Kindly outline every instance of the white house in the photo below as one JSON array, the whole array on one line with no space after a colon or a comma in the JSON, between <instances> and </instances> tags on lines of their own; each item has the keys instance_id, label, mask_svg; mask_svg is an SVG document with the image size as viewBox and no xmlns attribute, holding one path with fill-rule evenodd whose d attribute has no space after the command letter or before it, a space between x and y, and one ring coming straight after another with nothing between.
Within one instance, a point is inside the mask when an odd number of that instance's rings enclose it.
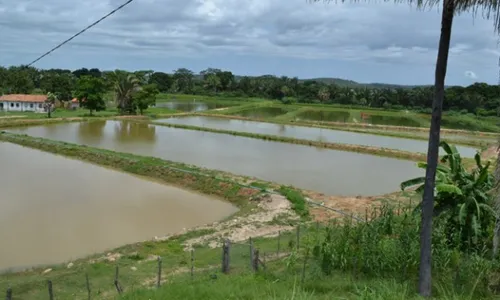
<instances>
[{"instance_id":1,"label":"white house","mask_svg":"<svg viewBox=\"0 0 500 300\"><path fill-rule=\"evenodd\" d=\"M19 112L29 111L42 113L46 111L44 103L48 100L46 95L37 95L15 94L11 94L7 95L0 96L0 111L21 111Z\"/></svg>"}]
</instances>

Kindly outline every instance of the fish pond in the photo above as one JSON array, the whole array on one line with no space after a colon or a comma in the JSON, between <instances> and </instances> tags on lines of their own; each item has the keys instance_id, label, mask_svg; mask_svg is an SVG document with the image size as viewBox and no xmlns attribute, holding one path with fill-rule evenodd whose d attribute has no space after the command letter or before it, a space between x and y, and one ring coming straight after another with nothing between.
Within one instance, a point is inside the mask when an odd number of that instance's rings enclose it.
<instances>
[{"instance_id":1,"label":"fish pond","mask_svg":"<svg viewBox=\"0 0 500 300\"><path fill-rule=\"evenodd\" d=\"M330 150L294 144L266 141L257 139L193 130L187 130L127 121L97 121L57 124L20 128L11 128L7 131L113 150L161 158L234 173L235 174L251 176L283 184L291 185L332 195L375 195L398 191L400 181L422 175L422 170L417 168L414 162L370 155L341 151Z\"/></svg>"},{"instance_id":2,"label":"fish pond","mask_svg":"<svg viewBox=\"0 0 500 300\"><path fill-rule=\"evenodd\" d=\"M426 153L428 142L421 140L407 139L377 135L311 127L277 124L262 122L200 116L191 116L187 117L174 117L166 119L161 119L157 121L173 124L190 125L194 126L260 134L265 134L292 138L319 141L333 143L340 143L362 145L395 149L413 152L417 152ZM463 157L473 157L477 151L475 148L463 146L456 146Z\"/></svg>"},{"instance_id":3,"label":"fish pond","mask_svg":"<svg viewBox=\"0 0 500 300\"><path fill-rule=\"evenodd\" d=\"M208 196L151 181L102 167L9 143L0 142L0 188L2 195L0 199L0 237L4 242L0 248L0 271L16 270L39 265L60 263L107 250L127 244L151 239L155 236L161 236L222 219L236 212L237 208L227 202Z\"/></svg>"}]
</instances>

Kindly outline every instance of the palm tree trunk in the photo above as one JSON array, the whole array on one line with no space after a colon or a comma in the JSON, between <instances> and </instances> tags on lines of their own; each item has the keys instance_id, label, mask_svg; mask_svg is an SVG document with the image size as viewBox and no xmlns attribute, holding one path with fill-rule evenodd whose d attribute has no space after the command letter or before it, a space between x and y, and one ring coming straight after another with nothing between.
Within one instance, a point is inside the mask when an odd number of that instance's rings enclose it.
<instances>
[{"instance_id":1,"label":"palm tree trunk","mask_svg":"<svg viewBox=\"0 0 500 300\"><path fill-rule=\"evenodd\" d=\"M431 270L431 253L432 221L434 206L434 198L435 178L439 155L440 132L443 102L444 98L444 88L447 66L455 4L453 0L444 0L442 15L441 32L438 51L435 75L435 93L432 108L432 115L429 138L427 157L427 164L422 205L421 246L420 256L419 292L421 296L427 297L431 296L432 281Z\"/></svg>"}]
</instances>

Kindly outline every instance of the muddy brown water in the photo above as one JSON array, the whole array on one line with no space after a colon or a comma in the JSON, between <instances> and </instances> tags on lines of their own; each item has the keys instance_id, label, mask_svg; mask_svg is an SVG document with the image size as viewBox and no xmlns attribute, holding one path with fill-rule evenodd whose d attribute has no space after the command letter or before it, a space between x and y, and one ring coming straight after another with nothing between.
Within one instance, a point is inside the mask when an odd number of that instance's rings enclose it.
<instances>
[{"instance_id":1,"label":"muddy brown water","mask_svg":"<svg viewBox=\"0 0 500 300\"><path fill-rule=\"evenodd\" d=\"M192 130L187 130L127 121L113 121L109 120L83 123L75 123L55 124L15 129L11 128L7 131L107 149L161 158L229 172L240 175L245 175L333 195L377 195L397 191L401 181L423 175L423 171L417 168L415 162L350 152L332 150L293 144L267 141L250 138Z\"/></svg>"},{"instance_id":2,"label":"muddy brown water","mask_svg":"<svg viewBox=\"0 0 500 300\"><path fill-rule=\"evenodd\" d=\"M174 124L189 125L203 127L261 134L266 134L293 138L335 143L340 143L371 146L402 150L405 151L426 153L428 145L427 141L401 138L337 130L308 127L241 120L235 120L224 118L197 116L191 116L187 117L182 117L163 119L157 121ZM463 157L473 157L477 151L474 147L461 146L456 147ZM444 150L440 152L444 155Z\"/></svg>"},{"instance_id":3,"label":"muddy brown water","mask_svg":"<svg viewBox=\"0 0 500 300\"><path fill-rule=\"evenodd\" d=\"M0 250L0 271L17 270L32 266L65 262L77 258L108 250L125 244L137 242L180 231L185 228L206 224L226 217L236 212L237 208L231 204L218 199L166 185L91 164L0 141L0 239L2 243Z\"/></svg>"}]
</instances>

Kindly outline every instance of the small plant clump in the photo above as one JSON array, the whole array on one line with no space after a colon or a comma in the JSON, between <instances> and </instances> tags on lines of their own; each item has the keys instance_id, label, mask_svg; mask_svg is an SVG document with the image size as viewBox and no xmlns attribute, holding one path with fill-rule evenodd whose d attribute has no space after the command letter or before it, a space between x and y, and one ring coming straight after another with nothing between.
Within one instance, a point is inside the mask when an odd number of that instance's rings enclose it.
<instances>
[{"instance_id":1,"label":"small plant clump","mask_svg":"<svg viewBox=\"0 0 500 300\"><path fill-rule=\"evenodd\" d=\"M306 201L303 195L298 191L290 187L282 186L281 186L279 192L284 196L292 203L292 209L299 215L303 217L309 216L309 212Z\"/></svg>"}]
</instances>

